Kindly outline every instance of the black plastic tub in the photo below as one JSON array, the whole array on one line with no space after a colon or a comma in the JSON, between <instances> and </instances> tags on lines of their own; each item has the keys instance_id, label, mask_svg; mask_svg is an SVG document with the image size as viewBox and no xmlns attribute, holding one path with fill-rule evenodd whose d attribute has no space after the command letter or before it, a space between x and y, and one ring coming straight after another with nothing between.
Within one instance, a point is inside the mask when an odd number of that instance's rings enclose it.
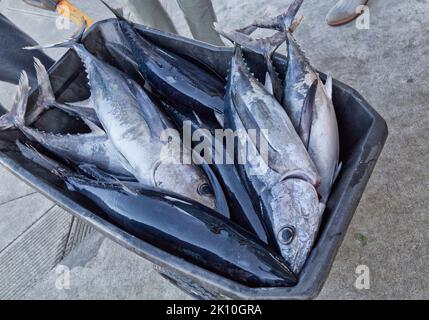
<instances>
[{"instance_id":1,"label":"black plastic tub","mask_svg":"<svg viewBox=\"0 0 429 320\"><path fill-rule=\"evenodd\" d=\"M25 139L17 130L0 133L0 163L17 176L38 190L60 206L121 245L154 263L157 271L187 292L199 298L278 299L309 299L317 296L326 280L338 250L386 140L388 132L386 123L374 109L353 89L334 80L334 103L338 119L341 141L341 159L343 166L328 203L321 229L314 248L301 273L299 282L295 287L283 288L250 288L196 266L151 245L125 232L101 217L104 217L90 202L80 195L68 191L62 182L53 175L24 158L17 149L15 144L16 138ZM158 45L187 58L217 73L222 77L226 76L232 52L231 48L221 48L143 27L139 27L143 35ZM59 100L68 101L80 100L89 97L89 92L85 85L86 77L79 60L73 52L69 51L50 71L54 89ZM117 25L116 20L107 20L93 25L85 37L85 43L89 50L114 64L118 63L130 73L136 75L132 65L115 52L118 44ZM35 125L41 129L57 132L75 132L81 129L75 120L56 110L51 110ZM263 64L262 57L252 54L246 54L249 65L255 68L256 76L264 75ZM277 55L274 62L281 75L285 70L285 58Z\"/></svg>"}]
</instances>

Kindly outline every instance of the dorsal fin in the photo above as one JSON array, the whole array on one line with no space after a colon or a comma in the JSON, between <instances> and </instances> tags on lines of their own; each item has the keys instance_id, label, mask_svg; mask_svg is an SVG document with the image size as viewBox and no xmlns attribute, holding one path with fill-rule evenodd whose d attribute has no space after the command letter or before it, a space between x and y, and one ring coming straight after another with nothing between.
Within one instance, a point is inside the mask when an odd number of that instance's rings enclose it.
<instances>
[{"instance_id":1,"label":"dorsal fin","mask_svg":"<svg viewBox=\"0 0 429 320\"><path fill-rule=\"evenodd\" d=\"M332 75L328 73L326 82L324 86L325 92L329 99L332 100L333 94L333 82Z\"/></svg>"},{"instance_id":2,"label":"dorsal fin","mask_svg":"<svg viewBox=\"0 0 429 320\"><path fill-rule=\"evenodd\" d=\"M82 118L82 119L87 126L88 126L91 131L92 134L97 135L106 135L106 132L101 128L93 122L88 119Z\"/></svg>"},{"instance_id":3,"label":"dorsal fin","mask_svg":"<svg viewBox=\"0 0 429 320\"><path fill-rule=\"evenodd\" d=\"M117 19L123 21L127 21L120 12L112 7L103 0L100 0L109 10L110 11L114 14ZM146 0L142 0L144 1Z\"/></svg>"},{"instance_id":4,"label":"dorsal fin","mask_svg":"<svg viewBox=\"0 0 429 320\"><path fill-rule=\"evenodd\" d=\"M82 24L80 28L72 35L72 37L62 42L51 44L45 45L41 45L26 47L22 48L25 50L36 50L54 48L72 48L81 43L86 29L87 27L87 22L83 17L82 19Z\"/></svg>"}]
</instances>

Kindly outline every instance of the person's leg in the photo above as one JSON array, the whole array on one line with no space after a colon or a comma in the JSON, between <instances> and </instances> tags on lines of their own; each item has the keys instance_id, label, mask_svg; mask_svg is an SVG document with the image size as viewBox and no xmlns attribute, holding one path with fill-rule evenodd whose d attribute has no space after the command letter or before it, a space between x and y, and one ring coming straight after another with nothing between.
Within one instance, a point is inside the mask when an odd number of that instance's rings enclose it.
<instances>
[{"instance_id":1,"label":"person's leg","mask_svg":"<svg viewBox=\"0 0 429 320\"><path fill-rule=\"evenodd\" d=\"M4 15L0 14L0 37L1 41L0 52L0 81L3 81L17 84L22 70L26 70L30 79L30 85L34 87L37 83L34 67L34 62L33 58L36 57L41 60L44 65L48 68L55 62L53 60L41 51L32 51L22 50L23 47L37 45L36 41L23 32L9 20Z\"/></svg>"},{"instance_id":2,"label":"person's leg","mask_svg":"<svg viewBox=\"0 0 429 320\"><path fill-rule=\"evenodd\" d=\"M330 10L327 16L327 23L332 26L339 26L350 22L357 18L361 13L357 10L359 6L366 5L368 2L368 0L339 0L337 4Z\"/></svg>"},{"instance_id":3,"label":"person's leg","mask_svg":"<svg viewBox=\"0 0 429 320\"><path fill-rule=\"evenodd\" d=\"M191 30L193 37L198 40L210 43L216 45L221 46L225 46L221 39L217 32L213 29L213 23L217 21L217 19L212 5L211 0L177 0L180 7L184 13L186 19Z\"/></svg>"},{"instance_id":4,"label":"person's leg","mask_svg":"<svg viewBox=\"0 0 429 320\"><path fill-rule=\"evenodd\" d=\"M169 16L159 1L160 0L128 0L126 8L131 14L131 20L137 23L141 24L160 30L172 33L178 33L174 25ZM126 13L126 10L123 11Z\"/></svg>"}]
</instances>

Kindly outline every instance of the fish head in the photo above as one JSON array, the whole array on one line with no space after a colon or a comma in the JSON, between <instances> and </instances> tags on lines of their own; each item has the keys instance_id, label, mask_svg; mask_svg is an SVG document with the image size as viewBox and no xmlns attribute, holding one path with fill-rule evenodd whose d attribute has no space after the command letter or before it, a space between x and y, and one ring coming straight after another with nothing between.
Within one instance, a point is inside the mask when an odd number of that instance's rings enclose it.
<instances>
[{"instance_id":1,"label":"fish head","mask_svg":"<svg viewBox=\"0 0 429 320\"><path fill-rule=\"evenodd\" d=\"M291 178L278 182L271 190L271 215L274 233L282 255L289 264L293 272L297 274L300 272L313 246L319 227L323 212L316 189L312 184L304 180L295 178Z\"/></svg>"},{"instance_id":2,"label":"fish head","mask_svg":"<svg viewBox=\"0 0 429 320\"><path fill-rule=\"evenodd\" d=\"M154 172L154 180L156 186L162 189L170 191L200 203L210 208L215 209L215 196L208 179L204 174L204 172L194 165L165 163L159 163Z\"/></svg>"}]
</instances>

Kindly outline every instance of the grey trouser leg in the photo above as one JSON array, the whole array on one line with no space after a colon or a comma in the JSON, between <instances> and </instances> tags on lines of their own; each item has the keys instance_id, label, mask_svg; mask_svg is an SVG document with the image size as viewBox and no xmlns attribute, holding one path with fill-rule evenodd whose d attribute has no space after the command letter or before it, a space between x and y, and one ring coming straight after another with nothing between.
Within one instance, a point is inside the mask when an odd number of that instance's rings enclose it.
<instances>
[{"instance_id":1,"label":"grey trouser leg","mask_svg":"<svg viewBox=\"0 0 429 320\"><path fill-rule=\"evenodd\" d=\"M217 21L217 19L212 5L211 0L177 0L179 5L183 12L190 28L192 34L195 39L216 45L221 46L225 46L220 37L217 33L213 28L213 23Z\"/></svg>"},{"instance_id":2,"label":"grey trouser leg","mask_svg":"<svg viewBox=\"0 0 429 320\"><path fill-rule=\"evenodd\" d=\"M174 25L169 16L159 1L160 0L128 0L128 9L132 12L134 22L141 24L160 30L173 33L178 33Z\"/></svg>"},{"instance_id":3,"label":"grey trouser leg","mask_svg":"<svg viewBox=\"0 0 429 320\"><path fill-rule=\"evenodd\" d=\"M19 76L22 70L26 70L29 76L31 86L35 87L37 83L34 68L34 56L41 60L44 65L48 68L52 65L54 61L41 51L30 51L22 50L23 47L37 45L37 43L29 36L23 32L9 20L5 16L0 13L0 39L1 43L0 50L0 81L15 83L18 83Z\"/></svg>"}]
</instances>

